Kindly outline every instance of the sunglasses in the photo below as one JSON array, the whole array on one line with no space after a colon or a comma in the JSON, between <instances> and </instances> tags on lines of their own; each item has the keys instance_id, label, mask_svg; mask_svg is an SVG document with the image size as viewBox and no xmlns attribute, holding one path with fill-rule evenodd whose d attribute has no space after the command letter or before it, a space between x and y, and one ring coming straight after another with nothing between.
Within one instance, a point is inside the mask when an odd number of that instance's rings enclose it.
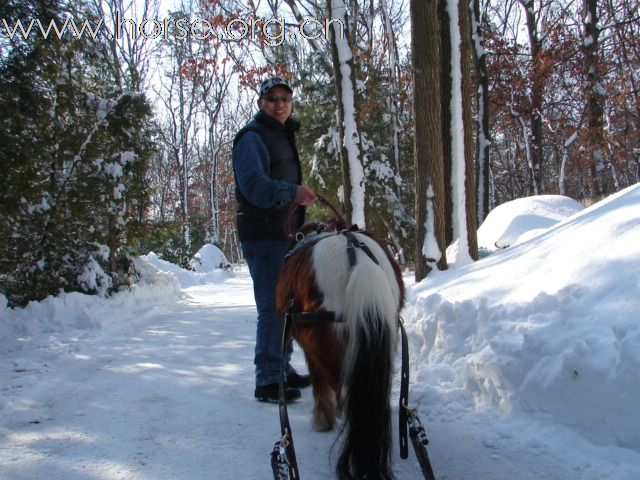
<instances>
[{"instance_id":1,"label":"sunglasses","mask_svg":"<svg viewBox=\"0 0 640 480\"><path fill-rule=\"evenodd\" d=\"M275 103L279 101L283 102L284 103L288 103L292 101L292 97L288 95L276 96L278 95L270 95L263 97L263 101L264 100L270 103Z\"/></svg>"}]
</instances>

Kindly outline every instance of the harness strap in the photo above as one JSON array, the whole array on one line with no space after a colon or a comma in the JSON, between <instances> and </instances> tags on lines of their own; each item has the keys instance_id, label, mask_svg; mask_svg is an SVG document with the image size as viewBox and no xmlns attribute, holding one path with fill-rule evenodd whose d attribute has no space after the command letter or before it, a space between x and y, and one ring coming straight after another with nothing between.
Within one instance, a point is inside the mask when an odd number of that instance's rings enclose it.
<instances>
[{"instance_id":1,"label":"harness strap","mask_svg":"<svg viewBox=\"0 0 640 480\"><path fill-rule=\"evenodd\" d=\"M294 312L295 304L295 297L289 301L288 311L284 316L283 334L282 338L279 389L279 413L282 439L275 445L272 455L272 466L275 479L282 478L276 475L282 475L282 469L288 469L289 475L288 480L300 480L291 426L289 420L285 392L286 365L285 358L286 345L290 336L290 331L294 322L304 325L341 322L342 318L337 318L333 312L326 311L306 312Z\"/></svg>"},{"instance_id":2,"label":"harness strap","mask_svg":"<svg viewBox=\"0 0 640 480\"><path fill-rule=\"evenodd\" d=\"M320 310L313 312L302 312L290 313L290 317L293 322L300 325L314 325L326 323L338 323L343 322L343 318L337 318L334 312Z\"/></svg>"},{"instance_id":3,"label":"harness strap","mask_svg":"<svg viewBox=\"0 0 640 480\"><path fill-rule=\"evenodd\" d=\"M292 430L290 425L287 408L285 394L285 374L286 366L285 355L286 347L290 332L291 324L290 312L284 315L284 321L282 342L280 371L279 388L279 412L282 438L287 440L287 444L283 446L290 477L290 480L300 480L293 440ZM293 299L290 303L290 310L293 306Z\"/></svg>"},{"instance_id":4,"label":"harness strap","mask_svg":"<svg viewBox=\"0 0 640 480\"><path fill-rule=\"evenodd\" d=\"M399 403L399 443L400 455L402 459L408 458L408 399L409 377L409 365L408 340L402 319L398 318L398 324L401 334L401 377Z\"/></svg>"},{"instance_id":5,"label":"harness strap","mask_svg":"<svg viewBox=\"0 0 640 480\"><path fill-rule=\"evenodd\" d=\"M435 480L435 476L431 464L427 450L428 441L426 433L415 410L409 409L408 404L409 370L408 338L401 318L399 318L398 323L401 334L402 354L401 365L401 377L399 407L400 455L402 459L408 458L408 434L409 434L413 448L425 480Z\"/></svg>"},{"instance_id":6,"label":"harness strap","mask_svg":"<svg viewBox=\"0 0 640 480\"><path fill-rule=\"evenodd\" d=\"M369 248L364 242L359 241L353 232L348 230L343 230L339 233L343 235L347 238L347 252L350 266L353 267L356 263L356 259L355 248L361 248L374 263L380 264Z\"/></svg>"}]
</instances>

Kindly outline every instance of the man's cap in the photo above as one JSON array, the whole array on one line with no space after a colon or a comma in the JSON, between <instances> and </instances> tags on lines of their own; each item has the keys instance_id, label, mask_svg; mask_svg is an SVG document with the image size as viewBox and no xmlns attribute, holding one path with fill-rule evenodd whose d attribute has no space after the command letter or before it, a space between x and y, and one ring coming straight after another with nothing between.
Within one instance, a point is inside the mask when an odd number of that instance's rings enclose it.
<instances>
[{"instance_id":1,"label":"man's cap","mask_svg":"<svg viewBox=\"0 0 640 480\"><path fill-rule=\"evenodd\" d=\"M272 89L276 87L280 87L284 88L293 94L293 90L290 86L283 78L276 76L277 77L272 77L265 80L261 83L259 91L260 97L261 97L268 93Z\"/></svg>"}]
</instances>

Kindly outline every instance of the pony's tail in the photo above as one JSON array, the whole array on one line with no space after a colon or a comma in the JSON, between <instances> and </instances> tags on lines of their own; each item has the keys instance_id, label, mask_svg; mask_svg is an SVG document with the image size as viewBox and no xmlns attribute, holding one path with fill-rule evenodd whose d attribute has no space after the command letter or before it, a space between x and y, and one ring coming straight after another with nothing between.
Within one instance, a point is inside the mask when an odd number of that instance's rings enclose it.
<instances>
[{"instance_id":1,"label":"pony's tail","mask_svg":"<svg viewBox=\"0 0 640 480\"><path fill-rule=\"evenodd\" d=\"M381 269L363 256L348 283L346 297L351 307L344 312L348 333L348 342L343 373L343 413L342 448L336 468L337 477L342 480L362 479L375 480L389 480L393 478L390 462L391 444L391 421L390 394L393 371L393 354L395 350L397 322L397 299L389 298L391 291ZM359 264L370 264L370 269Z\"/></svg>"},{"instance_id":2,"label":"pony's tail","mask_svg":"<svg viewBox=\"0 0 640 480\"><path fill-rule=\"evenodd\" d=\"M392 336L387 328L383 328L376 332L364 332L360 325L357 342L357 348L354 352L352 371L346 373L344 382L345 387L343 437L343 446L337 465L337 475L339 479L356 479L387 480L392 479L390 464L391 438L391 414L389 402L392 367L389 354ZM384 325L378 319L373 323ZM374 314L368 313L369 320Z\"/></svg>"}]
</instances>

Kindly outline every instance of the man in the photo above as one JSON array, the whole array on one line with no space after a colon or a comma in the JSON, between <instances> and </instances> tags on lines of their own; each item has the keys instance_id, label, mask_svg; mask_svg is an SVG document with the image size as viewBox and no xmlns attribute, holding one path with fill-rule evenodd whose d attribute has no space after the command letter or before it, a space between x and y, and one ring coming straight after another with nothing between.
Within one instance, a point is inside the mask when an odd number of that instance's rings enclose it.
<instances>
[{"instance_id":1,"label":"man","mask_svg":"<svg viewBox=\"0 0 640 480\"><path fill-rule=\"evenodd\" d=\"M236 186L237 214L236 219L243 255L248 264L253 283L258 319L254 362L256 377L255 397L260 401L277 402L280 370L283 323L281 317L274 313L274 299L276 283L288 249L287 227L294 233L304 222L304 207L298 208L289 220L289 213L292 202L305 207L317 199L311 188L302 185L302 172L298 153L295 142L295 133L301 126L291 118L293 90L286 81L279 77L272 77L262 82L259 91L258 107L259 111L249 123L238 132L234 140L233 155L233 164ZM309 376L297 374L289 364L292 348L289 343L286 353L287 377L286 402L301 398L300 389L310 385ZM284 226L288 219L292 225Z\"/></svg>"}]
</instances>

